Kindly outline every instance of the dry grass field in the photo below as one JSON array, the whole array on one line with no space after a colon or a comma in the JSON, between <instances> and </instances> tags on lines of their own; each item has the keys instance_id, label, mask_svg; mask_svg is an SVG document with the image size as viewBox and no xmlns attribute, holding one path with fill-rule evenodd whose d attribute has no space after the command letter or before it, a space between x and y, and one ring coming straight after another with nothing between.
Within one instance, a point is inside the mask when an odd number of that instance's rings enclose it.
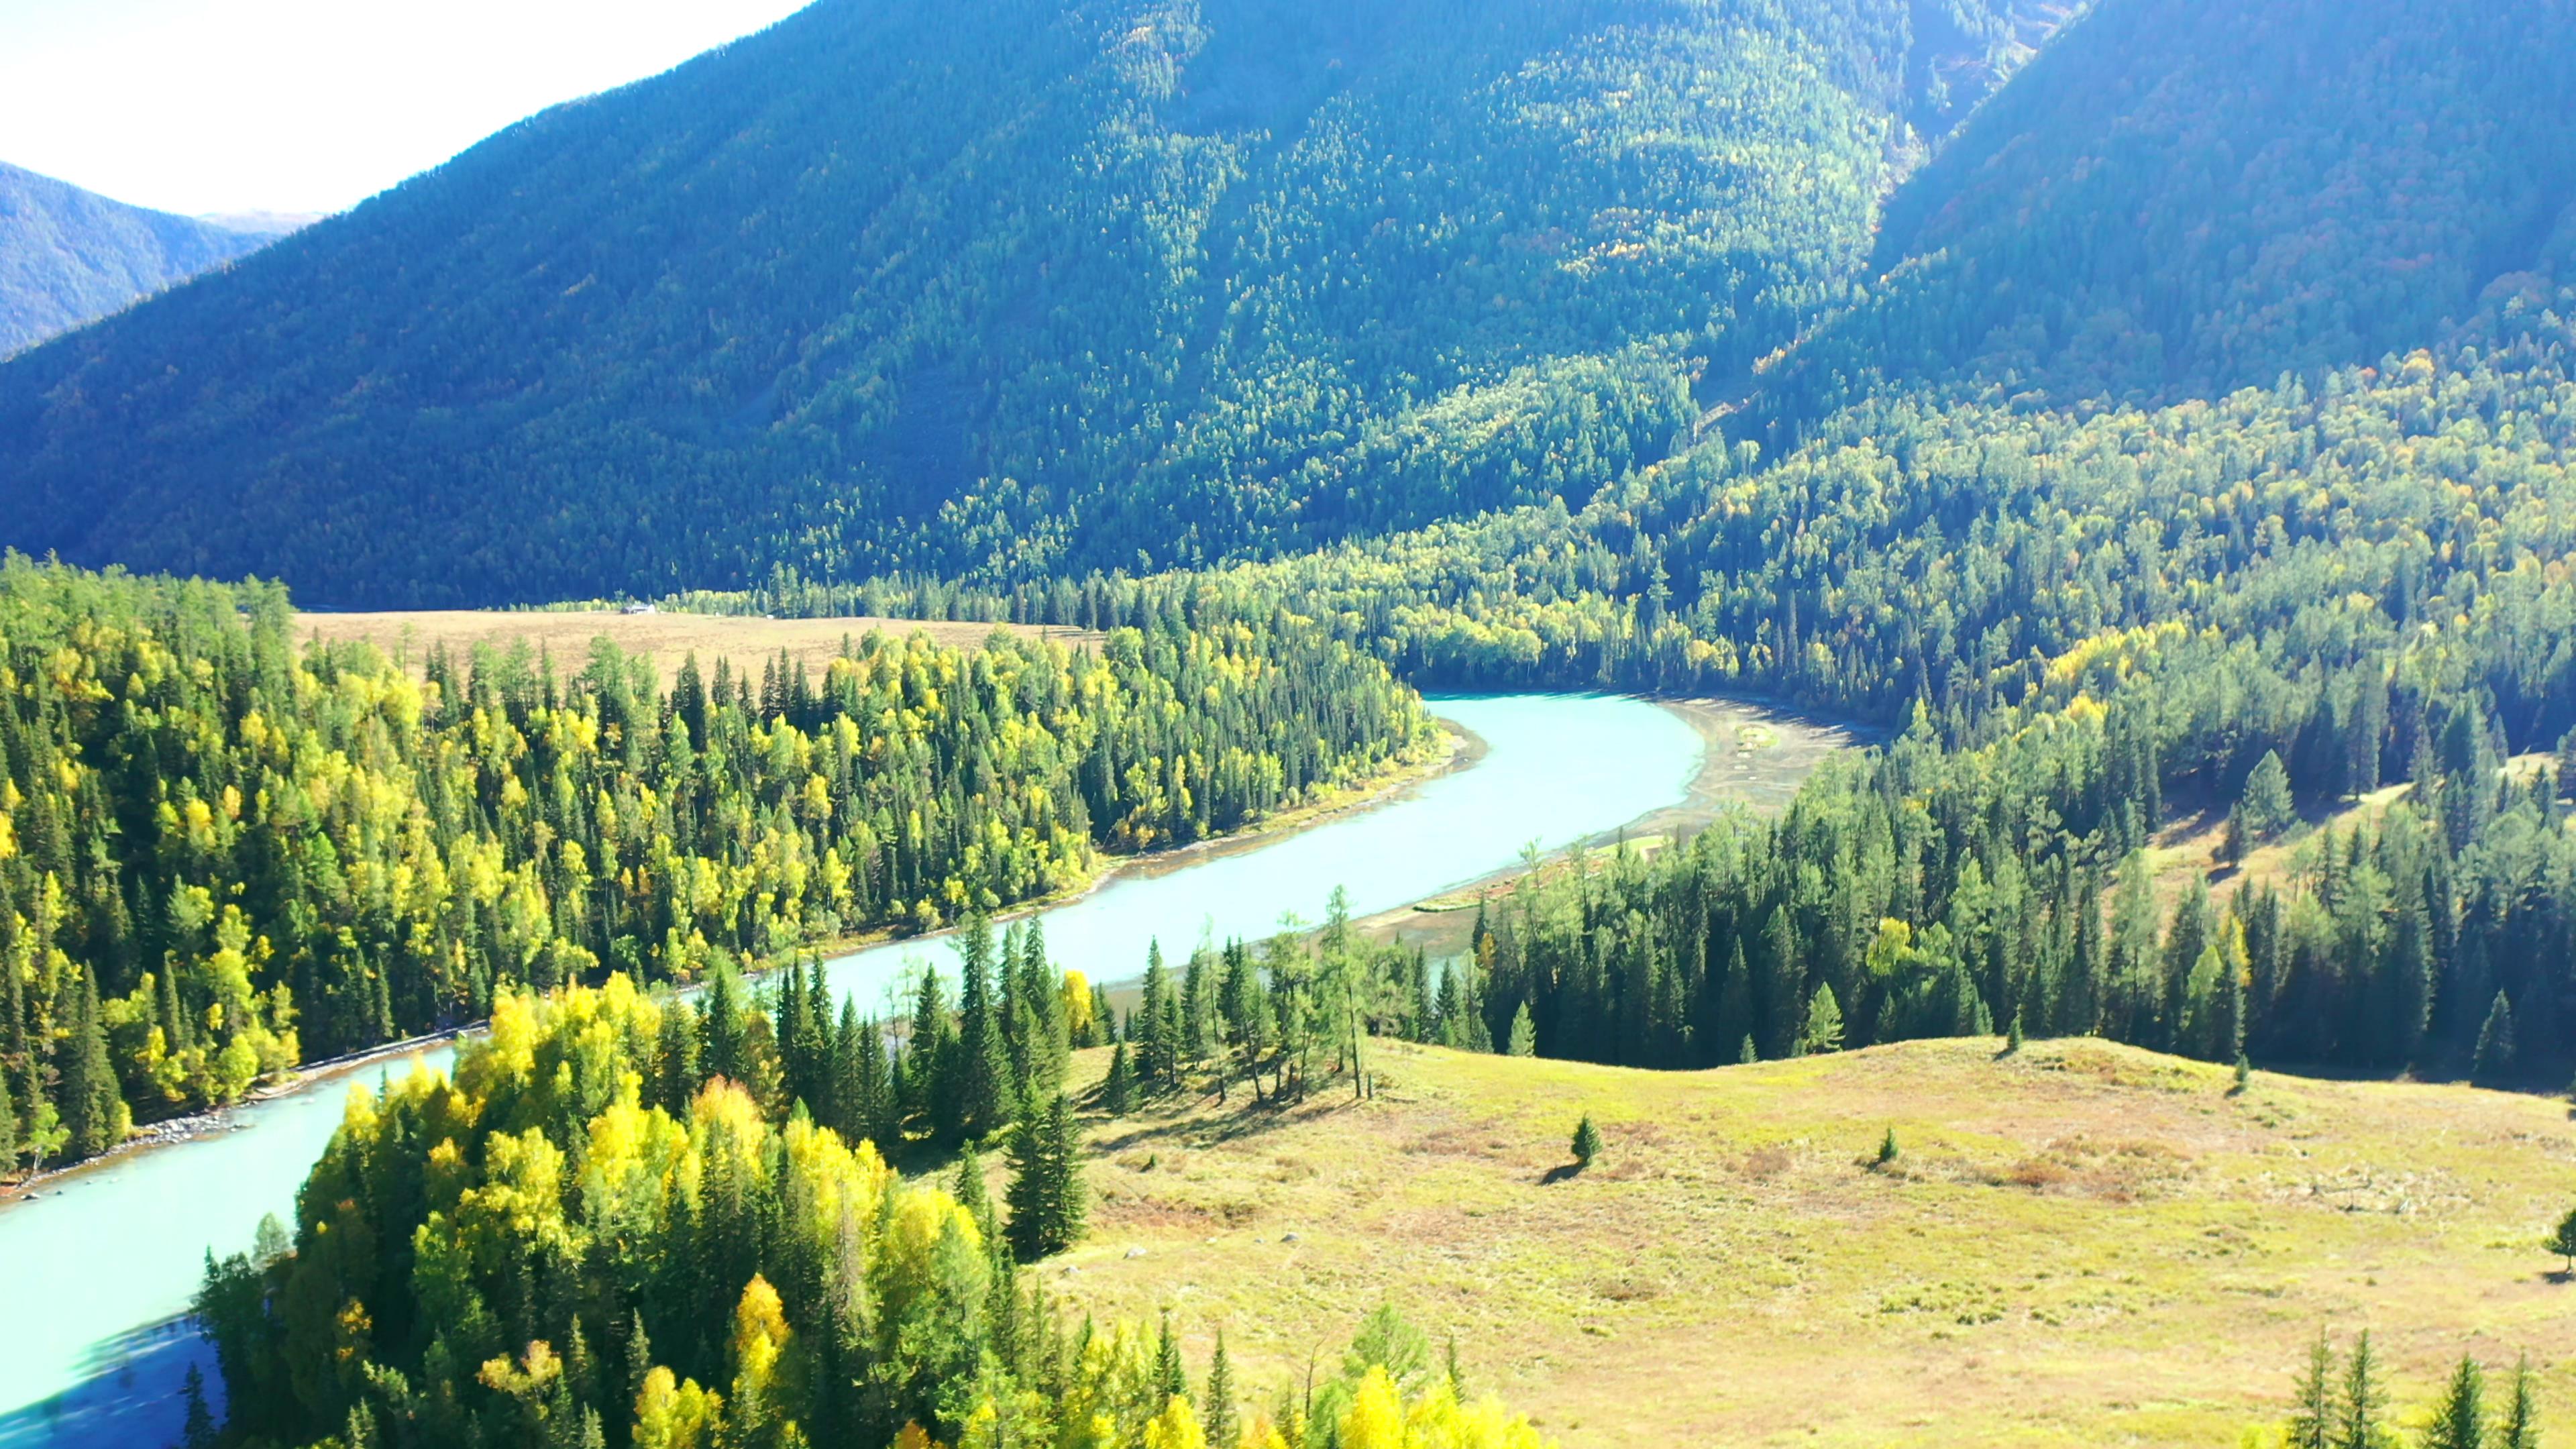
<instances>
[{"instance_id":1,"label":"dry grass field","mask_svg":"<svg viewBox=\"0 0 2576 1449\"><path fill-rule=\"evenodd\" d=\"M1455 1332L1475 1388L1501 1392L1570 1449L1620 1445L2235 1445L2246 1426L2280 1419L2305 1345L2322 1324L2344 1339L2367 1325L2388 1358L2399 1408L2420 1412L2460 1352L2507 1364L2525 1350L2541 1368L2555 1432L2576 1433L2576 1293L2538 1242L2576 1197L2576 1130L2563 1103L2460 1087L2256 1076L2238 1097L2225 1069L2090 1040L2035 1042L2008 1058L1993 1040L1946 1040L1683 1075L1375 1045L1380 1094L1356 1104L1345 1085L1287 1113L1172 1101L1092 1128L1093 1235L1040 1271L1070 1306L1111 1315L1172 1310L1200 1363L1219 1324L1261 1404L1318 1352L1329 1365L1363 1312L1391 1301L1438 1339ZM1568 1174L1567 1138L1586 1110L1602 1125L1608 1151L1588 1173ZM1903 1151L1891 1170L1868 1162L1891 1127Z\"/></svg>"},{"instance_id":2,"label":"dry grass field","mask_svg":"<svg viewBox=\"0 0 2576 1449\"><path fill-rule=\"evenodd\" d=\"M785 651L817 672L842 649L844 640L857 640L876 628L898 638L920 630L941 644L971 648L1000 628L1029 638L1046 637L1073 644L1098 637L1070 628L917 621L884 618L780 619L676 613L630 615L614 612L402 611L297 614L298 637L372 641L390 654L399 652L415 670L438 643L461 657L479 643L505 649L521 641L549 652L563 670L577 669L587 660L592 640L606 636L627 652L650 655L659 676L667 682L692 651L709 673L719 657L757 675L763 661Z\"/></svg>"}]
</instances>

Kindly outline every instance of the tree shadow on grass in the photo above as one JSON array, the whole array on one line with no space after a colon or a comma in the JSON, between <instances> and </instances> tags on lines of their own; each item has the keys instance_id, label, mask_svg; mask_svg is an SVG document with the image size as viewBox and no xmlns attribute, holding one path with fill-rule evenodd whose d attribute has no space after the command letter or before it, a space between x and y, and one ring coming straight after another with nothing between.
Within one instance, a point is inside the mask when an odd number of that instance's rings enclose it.
<instances>
[{"instance_id":1,"label":"tree shadow on grass","mask_svg":"<svg viewBox=\"0 0 2576 1449\"><path fill-rule=\"evenodd\" d=\"M1540 1185L1553 1185L1577 1177L1583 1170L1583 1164L1578 1162L1561 1164L1546 1171L1538 1180Z\"/></svg>"}]
</instances>

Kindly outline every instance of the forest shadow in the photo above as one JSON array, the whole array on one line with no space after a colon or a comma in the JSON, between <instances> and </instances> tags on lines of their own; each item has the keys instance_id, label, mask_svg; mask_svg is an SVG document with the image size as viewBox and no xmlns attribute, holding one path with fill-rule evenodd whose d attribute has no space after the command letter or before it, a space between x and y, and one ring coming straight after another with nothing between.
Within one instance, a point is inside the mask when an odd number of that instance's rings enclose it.
<instances>
[{"instance_id":1,"label":"forest shadow","mask_svg":"<svg viewBox=\"0 0 2576 1449\"><path fill-rule=\"evenodd\" d=\"M188 1369L194 1365L204 1377L208 1406L221 1416L222 1386L212 1347L196 1331L191 1318L181 1317L113 1337L94 1345L83 1361L87 1378L40 1403L0 1414L0 1449L90 1449L110 1445L144 1448L177 1443L185 1423L183 1388Z\"/></svg>"}]
</instances>

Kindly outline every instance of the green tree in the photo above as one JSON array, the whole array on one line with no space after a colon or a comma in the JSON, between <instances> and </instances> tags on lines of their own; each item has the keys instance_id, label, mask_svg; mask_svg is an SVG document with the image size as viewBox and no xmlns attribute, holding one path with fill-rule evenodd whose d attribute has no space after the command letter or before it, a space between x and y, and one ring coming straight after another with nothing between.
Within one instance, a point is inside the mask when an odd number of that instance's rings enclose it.
<instances>
[{"instance_id":1,"label":"green tree","mask_svg":"<svg viewBox=\"0 0 2576 1449\"><path fill-rule=\"evenodd\" d=\"M1113 1117L1124 1117L1134 1110L1136 1094L1134 1075L1126 1043L1122 1041L1113 1047L1113 1053L1100 1093L1100 1104L1103 1111Z\"/></svg>"},{"instance_id":2,"label":"green tree","mask_svg":"<svg viewBox=\"0 0 2576 1449\"><path fill-rule=\"evenodd\" d=\"M1508 1040L1508 1055L1516 1057L1535 1057L1535 1031L1528 1004L1523 1000L1516 1008L1510 1026Z\"/></svg>"},{"instance_id":3,"label":"green tree","mask_svg":"<svg viewBox=\"0 0 2576 1449\"><path fill-rule=\"evenodd\" d=\"M79 1158L97 1155L124 1140L131 1121L111 1063L93 968L85 965L78 969L76 995L67 987L69 1032L60 1057L62 1116L70 1151Z\"/></svg>"},{"instance_id":4,"label":"green tree","mask_svg":"<svg viewBox=\"0 0 2576 1449\"><path fill-rule=\"evenodd\" d=\"M2539 1449L2538 1405L2535 1379L2527 1355L2518 1360L2512 1383L2511 1394L2499 1415L2490 1439L2493 1449Z\"/></svg>"},{"instance_id":5,"label":"green tree","mask_svg":"<svg viewBox=\"0 0 2576 1449\"><path fill-rule=\"evenodd\" d=\"M2560 1254L2567 1259L2567 1270L2572 1275L2576 1275L2576 1208L2571 1210L2561 1219L2546 1243L2548 1250Z\"/></svg>"},{"instance_id":6,"label":"green tree","mask_svg":"<svg viewBox=\"0 0 2576 1449\"><path fill-rule=\"evenodd\" d=\"M2346 1366L2337 1412L2337 1425L2333 1441L2334 1449L2382 1449L2387 1435L2380 1422L2386 1395L2377 1378L2377 1364L2367 1329L2359 1335Z\"/></svg>"},{"instance_id":7,"label":"green tree","mask_svg":"<svg viewBox=\"0 0 2576 1449\"><path fill-rule=\"evenodd\" d=\"M1874 1165L1882 1168L1891 1165L1897 1161L1901 1155L1896 1136L1891 1125L1885 1132L1875 1154Z\"/></svg>"},{"instance_id":8,"label":"green tree","mask_svg":"<svg viewBox=\"0 0 2576 1449\"><path fill-rule=\"evenodd\" d=\"M2239 808L2249 844L2259 844L2276 836L2296 818L2288 773L2277 751L2267 751L2248 777L2242 792Z\"/></svg>"},{"instance_id":9,"label":"green tree","mask_svg":"<svg viewBox=\"0 0 2576 1449\"><path fill-rule=\"evenodd\" d=\"M18 1157L17 1134L18 1124L16 1111L9 1092L7 1065L0 1062L0 1177L5 1177L14 1171Z\"/></svg>"},{"instance_id":10,"label":"green tree","mask_svg":"<svg viewBox=\"0 0 2576 1449\"><path fill-rule=\"evenodd\" d=\"M1602 1149L1602 1138L1588 1112L1580 1120L1572 1138L1571 1150L1580 1168L1588 1168Z\"/></svg>"},{"instance_id":11,"label":"green tree","mask_svg":"<svg viewBox=\"0 0 2576 1449\"><path fill-rule=\"evenodd\" d=\"M1800 1055L1835 1052L1842 1048L1844 1035L1844 1020L1832 988L1829 984L1819 986L1810 999L1798 1046Z\"/></svg>"},{"instance_id":12,"label":"green tree","mask_svg":"<svg viewBox=\"0 0 2576 1449\"><path fill-rule=\"evenodd\" d=\"M2510 1075L2516 1053L2514 1021L2510 1001L2500 989L2494 997L2477 1037L2473 1057L2473 1077L2483 1083L2494 1083Z\"/></svg>"},{"instance_id":13,"label":"green tree","mask_svg":"<svg viewBox=\"0 0 2576 1449\"><path fill-rule=\"evenodd\" d=\"M2307 1365L2295 1384L2293 1412L2284 1449L2331 1449L2338 1421L2336 1393L2335 1356L2322 1326L2310 1346Z\"/></svg>"},{"instance_id":14,"label":"green tree","mask_svg":"<svg viewBox=\"0 0 2576 1449\"><path fill-rule=\"evenodd\" d=\"M1081 1239L1088 1214L1087 1184L1077 1123L1068 1099L1060 1094L1044 1113L1023 1117L1014 1135L1011 1153L1012 1181L1007 1194L1010 1211L1008 1235L1013 1249L1024 1261L1035 1261L1063 1250Z\"/></svg>"},{"instance_id":15,"label":"green tree","mask_svg":"<svg viewBox=\"0 0 2576 1449\"><path fill-rule=\"evenodd\" d=\"M1201 1404L1208 1441L1211 1446L1235 1445L1239 1437L1238 1428L1237 1393L1221 1326L1217 1332Z\"/></svg>"},{"instance_id":16,"label":"green tree","mask_svg":"<svg viewBox=\"0 0 2576 1449\"><path fill-rule=\"evenodd\" d=\"M956 1131L970 1138L995 1133L1008 1124L1013 1091L1008 1049L994 997L995 944L989 920L977 914L960 929L961 993L955 1072L949 1089L956 1094Z\"/></svg>"},{"instance_id":17,"label":"green tree","mask_svg":"<svg viewBox=\"0 0 2576 1449\"><path fill-rule=\"evenodd\" d=\"M2488 1433L2483 1370L2474 1359L2464 1356L2451 1375L2425 1434L2424 1449L2486 1449Z\"/></svg>"}]
</instances>

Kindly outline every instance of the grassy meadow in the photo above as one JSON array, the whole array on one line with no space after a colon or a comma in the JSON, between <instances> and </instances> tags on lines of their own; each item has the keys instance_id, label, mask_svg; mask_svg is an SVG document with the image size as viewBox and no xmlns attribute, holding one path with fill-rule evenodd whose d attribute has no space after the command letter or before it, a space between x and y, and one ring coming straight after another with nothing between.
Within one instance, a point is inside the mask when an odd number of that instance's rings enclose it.
<instances>
[{"instance_id":1,"label":"grassy meadow","mask_svg":"<svg viewBox=\"0 0 2576 1449\"><path fill-rule=\"evenodd\" d=\"M1659 1073L1371 1043L1378 1094L1360 1103L1343 1077L1287 1112L1167 1098L1124 1120L1091 1120L1092 1236L1040 1270L1067 1307L1108 1317L1170 1310L1200 1363L1221 1324L1244 1381L1264 1406L1318 1355L1326 1374L1362 1313L1391 1301L1438 1341L1456 1334L1473 1388L1499 1392L1565 1445L2236 1445L2245 1428L2279 1421L2310 1338L2372 1328L2404 1419L2418 1415L2463 1350L2502 1366L2530 1352L2559 1435L2576 1432L2576 1296L2539 1240L2576 1197L2576 1129L2563 1102L2469 1088L2256 1075L2240 1096L2227 1069L2088 1039L2031 1043L2011 1057L1990 1039L1932 1041L1697 1073ZM1590 1171L1572 1173L1568 1137L1588 1110L1608 1142ZM1873 1158L1891 1128L1901 1155L1882 1169ZM1106 1053L1087 1052L1076 1071L1098 1077Z\"/></svg>"}]
</instances>

